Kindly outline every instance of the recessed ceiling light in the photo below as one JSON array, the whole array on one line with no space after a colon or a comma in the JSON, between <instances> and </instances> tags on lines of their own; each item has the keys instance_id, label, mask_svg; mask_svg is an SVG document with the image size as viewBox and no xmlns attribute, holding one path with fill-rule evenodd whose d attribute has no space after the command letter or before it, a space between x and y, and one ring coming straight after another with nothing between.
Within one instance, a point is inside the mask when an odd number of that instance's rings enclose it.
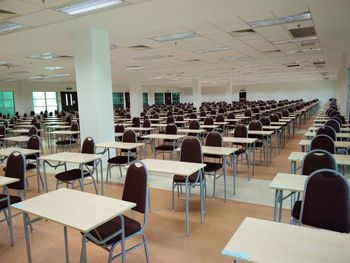
<instances>
[{"instance_id":1,"label":"recessed ceiling light","mask_svg":"<svg viewBox=\"0 0 350 263\"><path fill-rule=\"evenodd\" d=\"M71 75L68 73L63 73L61 74L56 74L55 77L63 77Z\"/></svg>"},{"instance_id":2,"label":"recessed ceiling light","mask_svg":"<svg viewBox=\"0 0 350 263\"><path fill-rule=\"evenodd\" d=\"M177 33L175 34L165 35L153 37L152 39L159 42L172 41L177 40L181 40L195 37L200 36L196 33L191 31L187 32Z\"/></svg>"},{"instance_id":3,"label":"recessed ceiling light","mask_svg":"<svg viewBox=\"0 0 350 263\"><path fill-rule=\"evenodd\" d=\"M134 59L139 61L143 61L152 60L164 58L164 56L160 55L150 55L152 56L147 56L135 58Z\"/></svg>"},{"instance_id":4,"label":"recessed ceiling light","mask_svg":"<svg viewBox=\"0 0 350 263\"><path fill-rule=\"evenodd\" d=\"M310 20L312 19L311 12L309 11L301 13L295 15L279 17L270 19L266 19L253 21L248 22L248 23L252 28L263 27L268 26L285 24L290 23L298 22L303 21Z\"/></svg>"},{"instance_id":5,"label":"recessed ceiling light","mask_svg":"<svg viewBox=\"0 0 350 263\"><path fill-rule=\"evenodd\" d=\"M64 68L60 66L48 66L50 67L45 67L46 70L52 71L62 69Z\"/></svg>"},{"instance_id":6,"label":"recessed ceiling light","mask_svg":"<svg viewBox=\"0 0 350 263\"><path fill-rule=\"evenodd\" d=\"M113 6L116 6L124 4L124 1L120 0L90 0L86 1L86 0L85 1L81 1L72 5L62 7L55 9L58 11L71 15L79 15L81 14L86 13Z\"/></svg>"},{"instance_id":7,"label":"recessed ceiling light","mask_svg":"<svg viewBox=\"0 0 350 263\"><path fill-rule=\"evenodd\" d=\"M45 77L41 75L36 75L38 76L34 76L27 78L31 80L39 79L43 79Z\"/></svg>"},{"instance_id":8,"label":"recessed ceiling light","mask_svg":"<svg viewBox=\"0 0 350 263\"><path fill-rule=\"evenodd\" d=\"M5 61L0 61L0 65L7 65L9 63Z\"/></svg>"},{"instance_id":9,"label":"recessed ceiling light","mask_svg":"<svg viewBox=\"0 0 350 263\"><path fill-rule=\"evenodd\" d=\"M302 42L306 42L311 41L318 40L318 37L316 36L311 36L309 37L305 37L295 38L287 40L274 41L271 43L275 45L284 44L293 43Z\"/></svg>"},{"instance_id":10,"label":"recessed ceiling light","mask_svg":"<svg viewBox=\"0 0 350 263\"><path fill-rule=\"evenodd\" d=\"M53 53L49 52L45 52L43 53L32 55L31 54L30 58L41 59L43 60L50 59L57 57L58 56Z\"/></svg>"},{"instance_id":11,"label":"recessed ceiling light","mask_svg":"<svg viewBox=\"0 0 350 263\"><path fill-rule=\"evenodd\" d=\"M130 66L125 69L129 71L132 70L136 70L143 69L146 67L142 66Z\"/></svg>"},{"instance_id":12,"label":"recessed ceiling light","mask_svg":"<svg viewBox=\"0 0 350 263\"><path fill-rule=\"evenodd\" d=\"M205 49L194 51L196 53L208 53L217 52L229 50L232 48L229 47L220 47L216 48L213 48Z\"/></svg>"},{"instance_id":13,"label":"recessed ceiling light","mask_svg":"<svg viewBox=\"0 0 350 263\"><path fill-rule=\"evenodd\" d=\"M162 79L162 77L160 76L154 76L156 77L152 77L148 78L151 80L156 79Z\"/></svg>"},{"instance_id":14,"label":"recessed ceiling light","mask_svg":"<svg viewBox=\"0 0 350 263\"><path fill-rule=\"evenodd\" d=\"M9 22L3 22L5 23L0 23L0 33L3 33L12 31L20 29L27 27L25 26L20 24Z\"/></svg>"},{"instance_id":15,"label":"recessed ceiling light","mask_svg":"<svg viewBox=\"0 0 350 263\"><path fill-rule=\"evenodd\" d=\"M9 79L2 80L5 82L12 82L17 80L13 78Z\"/></svg>"}]
</instances>

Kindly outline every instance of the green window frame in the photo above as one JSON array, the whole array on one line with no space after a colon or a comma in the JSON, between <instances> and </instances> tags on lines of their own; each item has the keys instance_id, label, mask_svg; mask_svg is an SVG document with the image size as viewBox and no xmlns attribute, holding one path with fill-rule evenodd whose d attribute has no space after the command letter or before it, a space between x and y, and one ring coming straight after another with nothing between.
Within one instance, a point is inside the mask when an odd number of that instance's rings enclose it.
<instances>
[{"instance_id":1,"label":"green window frame","mask_svg":"<svg viewBox=\"0 0 350 263\"><path fill-rule=\"evenodd\" d=\"M123 110L124 106L124 93L122 92L113 92L113 108L122 108Z\"/></svg>"},{"instance_id":2,"label":"green window frame","mask_svg":"<svg viewBox=\"0 0 350 263\"><path fill-rule=\"evenodd\" d=\"M148 104L148 93L147 92L143 92L143 107L146 107Z\"/></svg>"},{"instance_id":3,"label":"green window frame","mask_svg":"<svg viewBox=\"0 0 350 263\"><path fill-rule=\"evenodd\" d=\"M154 93L154 100L156 105L160 105L164 104L164 93Z\"/></svg>"},{"instance_id":4,"label":"green window frame","mask_svg":"<svg viewBox=\"0 0 350 263\"><path fill-rule=\"evenodd\" d=\"M15 107L14 96L14 92L10 91L2 91L4 92L0 92L0 112L4 115L10 114L12 117L15 113Z\"/></svg>"},{"instance_id":5,"label":"green window frame","mask_svg":"<svg viewBox=\"0 0 350 263\"><path fill-rule=\"evenodd\" d=\"M57 92L51 92L53 91L48 92L36 91L32 93L34 110L35 114L40 114L41 110L43 113L44 111L51 112L58 110Z\"/></svg>"},{"instance_id":6,"label":"green window frame","mask_svg":"<svg viewBox=\"0 0 350 263\"><path fill-rule=\"evenodd\" d=\"M179 104L180 102L180 93L172 93L172 103L175 104Z\"/></svg>"}]
</instances>

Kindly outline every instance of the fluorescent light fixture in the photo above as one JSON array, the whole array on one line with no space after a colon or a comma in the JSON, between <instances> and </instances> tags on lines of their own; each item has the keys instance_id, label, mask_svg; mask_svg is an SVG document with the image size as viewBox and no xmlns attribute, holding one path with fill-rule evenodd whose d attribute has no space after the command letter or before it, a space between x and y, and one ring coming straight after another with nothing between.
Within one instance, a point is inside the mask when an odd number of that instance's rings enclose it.
<instances>
[{"instance_id":1,"label":"fluorescent light fixture","mask_svg":"<svg viewBox=\"0 0 350 263\"><path fill-rule=\"evenodd\" d=\"M147 56L136 58L133 59L140 61L154 60L164 58L164 56L160 55L153 55L149 56Z\"/></svg>"},{"instance_id":2,"label":"fluorescent light fixture","mask_svg":"<svg viewBox=\"0 0 350 263\"><path fill-rule=\"evenodd\" d=\"M297 54L312 53L317 53L322 51L321 48L317 48L315 49L309 49L297 50L287 51L286 54L289 55Z\"/></svg>"},{"instance_id":3,"label":"fluorescent light fixture","mask_svg":"<svg viewBox=\"0 0 350 263\"><path fill-rule=\"evenodd\" d=\"M71 75L68 73L61 73L63 74L57 74L53 76L55 77L63 77Z\"/></svg>"},{"instance_id":4,"label":"fluorescent light fixture","mask_svg":"<svg viewBox=\"0 0 350 263\"><path fill-rule=\"evenodd\" d=\"M65 13L69 15L79 15L81 14L90 12L105 8L124 4L124 0L87 0L89 1L84 0L86 1L81 1L72 5L61 7L55 10Z\"/></svg>"},{"instance_id":5,"label":"fluorescent light fixture","mask_svg":"<svg viewBox=\"0 0 350 263\"><path fill-rule=\"evenodd\" d=\"M41 75L36 75L38 76L34 76L27 78L31 80L42 79L45 77Z\"/></svg>"},{"instance_id":6,"label":"fluorescent light fixture","mask_svg":"<svg viewBox=\"0 0 350 263\"><path fill-rule=\"evenodd\" d=\"M127 71L134 70L144 69L146 67L142 66L131 66L126 68Z\"/></svg>"},{"instance_id":7,"label":"fluorescent light fixture","mask_svg":"<svg viewBox=\"0 0 350 263\"><path fill-rule=\"evenodd\" d=\"M311 12L309 11L301 13L295 15L279 17L276 18L259 20L247 22L252 28L263 27L268 26L285 24L303 21L310 20L312 19Z\"/></svg>"},{"instance_id":8,"label":"fluorescent light fixture","mask_svg":"<svg viewBox=\"0 0 350 263\"><path fill-rule=\"evenodd\" d=\"M31 55L30 58L41 59L43 60L50 59L57 57L58 56L53 53L49 52L45 52L43 53L38 54L34 55Z\"/></svg>"},{"instance_id":9,"label":"fluorescent light fixture","mask_svg":"<svg viewBox=\"0 0 350 263\"><path fill-rule=\"evenodd\" d=\"M316 36L308 36L310 37L305 37L295 38L287 40L273 41L272 44L277 45L282 44L295 43L302 42L306 42L318 40L318 37Z\"/></svg>"},{"instance_id":10,"label":"fluorescent light fixture","mask_svg":"<svg viewBox=\"0 0 350 263\"><path fill-rule=\"evenodd\" d=\"M153 37L152 39L159 42L172 41L177 40L181 40L195 37L200 36L196 33L191 31L187 32L177 33L175 34L165 35Z\"/></svg>"},{"instance_id":11,"label":"fluorescent light fixture","mask_svg":"<svg viewBox=\"0 0 350 263\"><path fill-rule=\"evenodd\" d=\"M235 56L233 57L227 57L220 59L223 61L231 61L243 59L247 59L249 57L245 56Z\"/></svg>"},{"instance_id":12,"label":"fluorescent light fixture","mask_svg":"<svg viewBox=\"0 0 350 263\"><path fill-rule=\"evenodd\" d=\"M62 69L64 68L60 66L49 66L44 68L47 70L52 71Z\"/></svg>"},{"instance_id":13,"label":"fluorescent light fixture","mask_svg":"<svg viewBox=\"0 0 350 263\"><path fill-rule=\"evenodd\" d=\"M212 48L204 49L196 51L194 52L197 53L201 53L199 54L206 53L218 52L223 51L229 50L232 48L226 47L220 47L216 48Z\"/></svg>"},{"instance_id":14,"label":"fluorescent light fixture","mask_svg":"<svg viewBox=\"0 0 350 263\"><path fill-rule=\"evenodd\" d=\"M3 22L5 23L0 23L0 33L4 33L20 29L27 27L25 26L24 25L11 22Z\"/></svg>"},{"instance_id":15,"label":"fluorescent light fixture","mask_svg":"<svg viewBox=\"0 0 350 263\"><path fill-rule=\"evenodd\" d=\"M7 65L9 63L5 61L0 61L0 66L3 65Z\"/></svg>"},{"instance_id":16,"label":"fluorescent light fixture","mask_svg":"<svg viewBox=\"0 0 350 263\"><path fill-rule=\"evenodd\" d=\"M162 79L162 77L160 76L157 76L153 77L148 78L151 80L158 79Z\"/></svg>"},{"instance_id":17,"label":"fluorescent light fixture","mask_svg":"<svg viewBox=\"0 0 350 263\"><path fill-rule=\"evenodd\" d=\"M17 80L13 78L8 79L2 80L5 82L12 82Z\"/></svg>"}]
</instances>

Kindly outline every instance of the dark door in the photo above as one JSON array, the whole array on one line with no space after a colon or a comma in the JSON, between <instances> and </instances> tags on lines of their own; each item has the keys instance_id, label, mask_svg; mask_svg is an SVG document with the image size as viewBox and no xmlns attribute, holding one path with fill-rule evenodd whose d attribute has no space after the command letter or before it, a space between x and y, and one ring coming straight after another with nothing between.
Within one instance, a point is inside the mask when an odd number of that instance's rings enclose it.
<instances>
[{"instance_id":1,"label":"dark door","mask_svg":"<svg viewBox=\"0 0 350 263\"><path fill-rule=\"evenodd\" d=\"M171 104L171 93L165 93L165 103L166 105Z\"/></svg>"},{"instance_id":2,"label":"dark door","mask_svg":"<svg viewBox=\"0 0 350 263\"><path fill-rule=\"evenodd\" d=\"M125 102L126 108L130 109L130 94L131 93L127 92L125 94Z\"/></svg>"},{"instance_id":3,"label":"dark door","mask_svg":"<svg viewBox=\"0 0 350 263\"><path fill-rule=\"evenodd\" d=\"M61 92L61 98L62 110L65 111L70 111L75 110L73 111L78 111L78 101L77 92Z\"/></svg>"},{"instance_id":4,"label":"dark door","mask_svg":"<svg viewBox=\"0 0 350 263\"><path fill-rule=\"evenodd\" d=\"M241 102L245 102L246 100L246 92L244 91L240 91L239 94L239 101Z\"/></svg>"}]
</instances>

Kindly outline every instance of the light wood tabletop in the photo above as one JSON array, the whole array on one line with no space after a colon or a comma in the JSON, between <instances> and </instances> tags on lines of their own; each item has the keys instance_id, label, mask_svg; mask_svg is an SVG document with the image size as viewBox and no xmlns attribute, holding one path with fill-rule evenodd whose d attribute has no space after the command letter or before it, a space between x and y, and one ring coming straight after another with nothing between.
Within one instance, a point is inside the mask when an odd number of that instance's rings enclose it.
<instances>
[{"instance_id":1,"label":"light wood tabletop","mask_svg":"<svg viewBox=\"0 0 350 263\"><path fill-rule=\"evenodd\" d=\"M136 148L145 146L145 144L143 143L137 143L119 142L111 141L109 142L105 142L96 144L96 147L101 148L109 148L122 149L129 150L134 149Z\"/></svg>"},{"instance_id":2,"label":"light wood tabletop","mask_svg":"<svg viewBox=\"0 0 350 263\"><path fill-rule=\"evenodd\" d=\"M271 131L266 131L252 130L248 130L248 134L252 135L256 135L269 136L273 134L275 132Z\"/></svg>"},{"instance_id":3,"label":"light wood tabletop","mask_svg":"<svg viewBox=\"0 0 350 263\"><path fill-rule=\"evenodd\" d=\"M323 263L330 262L339 263L350 262L350 235L321 229L293 225L246 217L240 226L222 251L222 254L228 256L247 262L271 263L314 262Z\"/></svg>"},{"instance_id":4,"label":"light wood tabletop","mask_svg":"<svg viewBox=\"0 0 350 263\"><path fill-rule=\"evenodd\" d=\"M335 147L338 148L350 148L350 142L348 141L335 141L334 144L335 142ZM310 146L311 144L311 140L300 140L299 143L300 146Z\"/></svg>"},{"instance_id":5,"label":"light wood tabletop","mask_svg":"<svg viewBox=\"0 0 350 263\"><path fill-rule=\"evenodd\" d=\"M278 173L271 182L269 186L270 188L290 191L297 192L303 192L304 190L305 183L308 177L300 175L283 173Z\"/></svg>"},{"instance_id":6,"label":"light wood tabletop","mask_svg":"<svg viewBox=\"0 0 350 263\"><path fill-rule=\"evenodd\" d=\"M60 189L43 194L12 205L15 208L19 210L57 223L77 230L81 232L86 233L121 214L133 208L137 204L112 198L89 193L65 188L60 188Z\"/></svg>"},{"instance_id":7,"label":"light wood tabletop","mask_svg":"<svg viewBox=\"0 0 350 263\"><path fill-rule=\"evenodd\" d=\"M257 141L257 138L252 138L236 137L223 137L223 142L234 143L253 144L251 143L253 143Z\"/></svg>"},{"instance_id":8,"label":"light wood tabletop","mask_svg":"<svg viewBox=\"0 0 350 263\"><path fill-rule=\"evenodd\" d=\"M155 129L151 127L126 127L125 130L129 130L140 131L151 131Z\"/></svg>"},{"instance_id":9,"label":"light wood tabletop","mask_svg":"<svg viewBox=\"0 0 350 263\"><path fill-rule=\"evenodd\" d=\"M28 141L30 137L28 136L15 136L11 137L8 137L2 138L2 140L15 142L19 143L26 142Z\"/></svg>"},{"instance_id":10,"label":"light wood tabletop","mask_svg":"<svg viewBox=\"0 0 350 263\"><path fill-rule=\"evenodd\" d=\"M350 133L336 133L336 137L339 138L350 138ZM316 136L316 132L306 132L305 135L305 137L314 137Z\"/></svg>"},{"instance_id":11,"label":"light wood tabletop","mask_svg":"<svg viewBox=\"0 0 350 263\"><path fill-rule=\"evenodd\" d=\"M176 140L181 139L187 136L183 135L167 134L161 134L155 133L153 134L144 135L140 138L151 139L161 139Z\"/></svg>"},{"instance_id":12,"label":"light wood tabletop","mask_svg":"<svg viewBox=\"0 0 350 263\"><path fill-rule=\"evenodd\" d=\"M80 134L80 131L76 131L64 130L61 130L57 131L47 132L51 135L76 135Z\"/></svg>"},{"instance_id":13,"label":"light wood tabletop","mask_svg":"<svg viewBox=\"0 0 350 263\"><path fill-rule=\"evenodd\" d=\"M36 150L24 148L14 147L10 147L8 148L1 148L0 151L0 155L8 157L12 152L17 151L24 155L24 156L29 155L40 153L40 150Z\"/></svg>"},{"instance_id":14,"label":"light wood tabletop","mask_svg":"<svg viewBox=\"0 0 350 263\"><path fill-rule=\"evenodd\" d=\"M340 165L344 165L349 166L350 164L350 155L345 155L335 154L331 154L333 155L335 159L337 164ZM288 160L291 161L299 161L303 160L304 156L308 153L304 152L293 152L289 155Z\"/></svg>"},{"instance_id":15,"label":"light wood tabletop","mask_svg":"<svg viewBox=\"0 0 350 263\"><path fill-rule=\"evenodd\" d=\"M321 127L324 125L317 126L319 125L317 125L307 128L311 131L316 131ZM350 128L345 128L347 127L342 128L341 126L340 131L343 132L350 132Z\"/></svg>"},{"instance_id":16,"label":"light wood tabletop","mask_svg":"<svg viewBox=\"0 0 350 263\"><path fill-rule=\"evenodd\" d=\"M96 154L89 154L73 152L60 152L62 153L58 153L50 155L42 156L38 158L40 160L47 161L62 162L67 163L82 164L94 161L102 158L103 156L104 155Z\"/></svg>"},{"instance_id":17,"label":"light wood tabletop","mask_svg":"<svg viewBox=\"0 0 350 263\"><path fill-rule=\"evenodd\" d=\"M239 148L229 147L223 147L205 146L201 146L202 152L204 154L208 154L224 156L228 156L239 150ZM176 152L180 152L181 150L181 148L176 148L175 150Z\"/></svg>"},{"instance_id":18,"label":"light wood tabletop","mask_svg":"<svg viewBox=\"0 0 350 263\"><path fill-rule=\"evenodd\" d=\"M283 126L287 124L288 123L283 121L280 121L276 122L270 122L271 125L279 125Z\"/></svg>"},{"instance_id":19,"label":"light wood tabletop","mask_svg":"<svg viewBox=\"0 0 350 263\"><path fill-rule=\"evenodd\" d=\"M6 186L6 185L14 183L19 181L19 179L18 178L14 178L2 176L0 176L0 187Z\"/></svg>"},{"instance_id":20,"label":"light wood tabletop","mask_svg":"<svg viewBox=\"0 0 350 263\"><path fill-rule=\"evenodd\" d=\"M203 133L207 132L203 129L178 129L177 132L180 133L195 133L197 134Z\"/></svg>"}]
</instances>

